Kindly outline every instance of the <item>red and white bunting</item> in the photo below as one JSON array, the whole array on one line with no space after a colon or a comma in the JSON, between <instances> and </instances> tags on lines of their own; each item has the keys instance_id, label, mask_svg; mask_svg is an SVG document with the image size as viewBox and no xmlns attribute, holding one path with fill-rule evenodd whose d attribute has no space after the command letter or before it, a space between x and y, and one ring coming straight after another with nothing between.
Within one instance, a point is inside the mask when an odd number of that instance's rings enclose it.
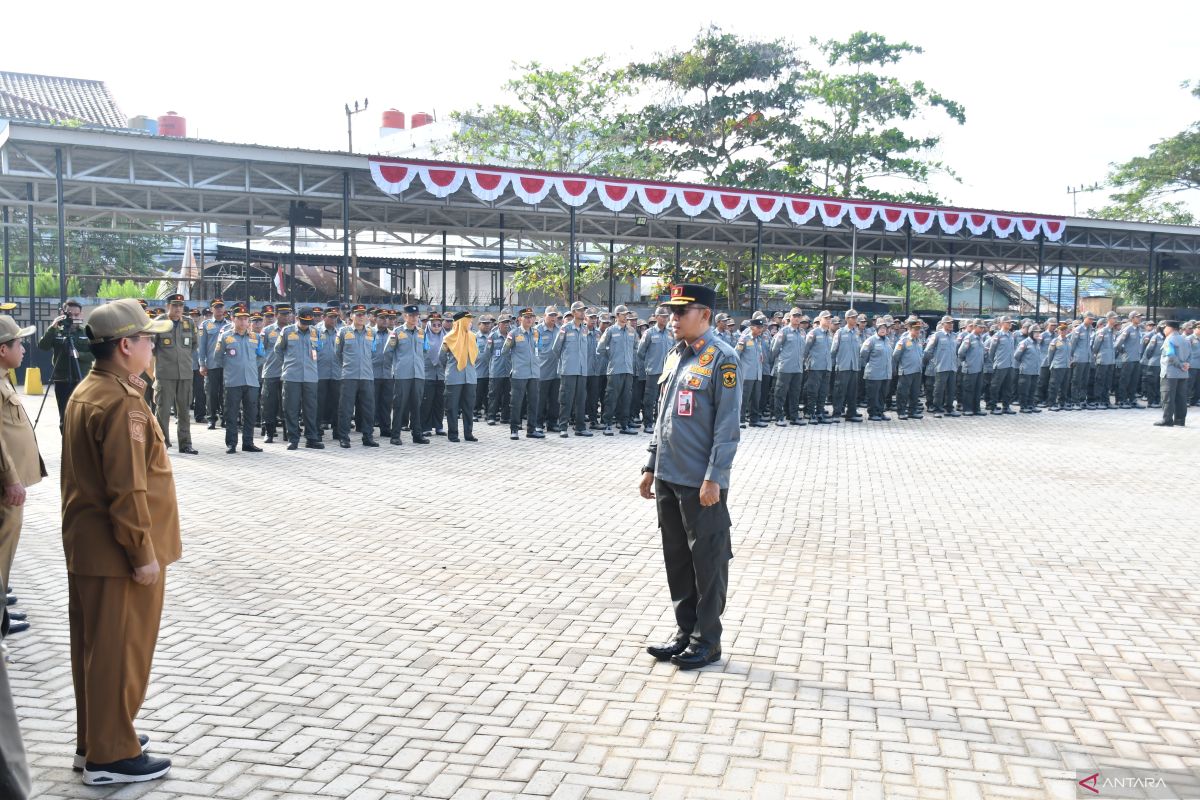
<instances>
[{"instance_id":1,"label":"red and white bunting","mask_svg":"<svg viewBox=\"0 0 1200 800\"><path fill-rule=\"evenodd\" d=\"M489 203L500 199L509 191L528 205L542 204L553 189L560 202L572 207L583 207L594 196L604 208L615 213L625 211L635 199L646 215L658 215L674 207L691 218L710 212L727 221L739 220L747 210L762 223L778 220L783 210L793 225L809 225L817 215L826 227L841 227L846 222L862 231L879 224L887 231L899 231L907 223L915 234L924 234L937 226L942 234L957 235L965 228L971 235L1009 238L1014 231L1027 241L1043 236L1048 242L1060 241L1065 231L1065 220L1032 215L1003 214L957 209L855 201L680 184L644 183L636 180L523 171L505 167L492 167L386 158L370 158L369 165L374 182L385 194L398 195L408 192L418 177L425 192L440 199L456 194L466 184L472 196Z\"/></svg>"}]
</instances>

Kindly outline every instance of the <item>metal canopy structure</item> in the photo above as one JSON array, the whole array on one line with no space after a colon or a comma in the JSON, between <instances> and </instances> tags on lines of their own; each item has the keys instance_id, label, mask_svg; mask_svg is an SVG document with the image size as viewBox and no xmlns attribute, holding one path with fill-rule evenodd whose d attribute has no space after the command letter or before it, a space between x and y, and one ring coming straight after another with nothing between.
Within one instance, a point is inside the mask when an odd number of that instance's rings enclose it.
<instances>
[{"instance_id":1,"label":"metal canopy structure","mask_svg":"<svg viewBox=\"0 0 1200 800\"><path fill-rule=\"evenodd\" d=\"M306 230L306 235L344 244L339 286L345 293L352 241L360 249L377 242L445 250L447 234L473 248L496 253L500 270L513 242L563 252L568 242L602 249L622 245L651 245L753 252L755 259L769 253L822 253L833 259L856 257L877 258L898 268L914 265L963 271L1037 272L1052 280L1062 266L1083 275L1113 277L1129 271L1200 270L1200 228L1066 217L1059 242L963 233L949 235L935 228L921 234L908 225L888 231L880 219L864 230L851 225L795 224L784 215L765 223L749 214L729 221L712 208L692 216L673 206L653 215L634 205L621 212L610 211L594 195L581 205L569 205L553 194L532 206L511 195L484 202L464 187L442 198L414 189L392 196L380 190L372 176L367 156L150 136L127 132L71 128L0 120L0 206L30 210L38 228L50 228L55 217L64 230L181 234L214 225L221 240L288 239L290 204L302 201L323 214L322 227Z\"/></svg>"}]
</instances>

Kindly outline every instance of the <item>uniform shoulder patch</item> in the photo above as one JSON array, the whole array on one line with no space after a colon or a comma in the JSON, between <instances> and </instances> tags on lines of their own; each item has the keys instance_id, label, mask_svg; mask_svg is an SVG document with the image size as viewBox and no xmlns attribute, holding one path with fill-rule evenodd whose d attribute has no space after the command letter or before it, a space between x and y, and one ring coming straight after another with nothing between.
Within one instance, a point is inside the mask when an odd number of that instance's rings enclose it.
<instances>
[{"instance_id":1,"label":"uniform shoulder patch","mask_svg":"<svg viewBox=\"0 0 1200 800\"><path fill-rule=\"evenodd\" d=\"M149 417L145 412L138 410L132 410L128 412L128 420L130 437L134 440L144 444L147 441L146 436L147 427L149 423Z\"/></svg>"},{"instance_id":2,"label":"uniform shoulder patch","mask_svg":"<svg viewBox=\"0 0 1200 800\"><path fill-rule=\"evenodd\" d=\"M133 386L141 390L145 390L147 386L146 382L139 376L131 373L127 378L128 382Z\"/></svg>"},{"instance_id":3,"label":"uniform shoulder patch","mask_svg":"<svg viewBox=\"0 0 1200 800\"><path fill-rule=\"evenodd\" d=\"M719 369L721 374L721 381L723 386L730 389L737 387L737 367L733 364L722 364Z\"/></svg>"}]
</instances>

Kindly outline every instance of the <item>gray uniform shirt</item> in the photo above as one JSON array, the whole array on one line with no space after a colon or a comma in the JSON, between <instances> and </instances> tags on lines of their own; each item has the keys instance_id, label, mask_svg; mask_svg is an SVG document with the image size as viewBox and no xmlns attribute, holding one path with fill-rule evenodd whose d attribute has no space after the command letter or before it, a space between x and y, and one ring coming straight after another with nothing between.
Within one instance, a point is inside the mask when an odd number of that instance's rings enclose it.
<instances>
[{"instance_id":1,"label":"gray uniform shirt","mask_svg":"<svg viewBox=\"0 0 1200 800\"><path fill-rule=\"evenodd\" d=\"M761 335L756 338L751 332L744 333L735 347L735 352L739 353L739 362L741 378L745 381L758 381L762 379L764 364L764 352L767 348L763 346L764 339Z\"/></svg>"},{"instance_id":2,"label":"gray uniform shirt","mask_svg":"<svg viewBox=\"0 0 1200 800\"><path fill-rule=\"evenodd\" d=\"M1163 340L1162 334L1156 331L1143 338L1143 352L1141 362L1144 366L1154 366L1158 364L1160 348Z\"/></svg>"},{"instance_id":3,"label":"gray uniform shirt","mask_svg":"<svg viewBox=\"0 0 1200 800\"><path fill-rule=\"evenodd\" d=\"M861 369L859 355L861 344L857 331L846 326L834 332L831 352L835 370L840 371L846 370L851 371L857 371Z\"/></svg>"},{"instance_id":4,"label":"gray uniform shirt","mask_svg":"<svg viewBox=\"0 0 1200 800\"><path fill-rule=\"evenodd\" d=\"M806 367L810 370L827 371L832 369L832 337L824 328L816 327L807 334L805 351Z\"/></svg>"},{"instance_id":5,"label":"gray uniform shirt","mask_svg":"<svg viewBox=\"0 0 1200 800\"><path fill-rule=\"evenodd\" d=\"M1031 336L1026 336L1017 344L1013 359L1020 375L1039 375L1041 366L1041 355L1037 340Z\"/></svg>"},{"instance_id":6,"label":"gray uniform shirt","mask_svg":"<svg viewBox=\"0 0 1200 800\"><path fill-rule=\"evenodd\" d=\"M491 377L490 366L490 358L487 354L490 333L484 334L481 330L477 330L475 333L479 355L478 360L475 366L477 377L481 379L488 379Z\"/></svg>"},{"instance_id":7,"label":"gray uniform shirt","mask_svg":"<svg viewBox=\"0 0 1200 800\"><path fill-rule=\"evenodd\" d=\"M600 339L597 348L598 354L607 358L606 375L634 374L634 363L636 334L628 331L625 327L614 324L606 330Z\"/></svg>"},{"instance_id":8,"label":"gray uniform shirt","mask_svg":"<svg viewBox=\"0 0 1200 800\"><path fill-rule=\"evenodd\" d=\"M225 333L217 340L209 357L209 368L224 369L223 382L225 387L260 386L258 371L258 357L263 351L262 342L258 334L249 331L240 335L231 330Z\"/></svg>"},{"instance_id":9,"label":"gray uniform shirt","mask_svg":"<svg viewBox=\"0 0 1200 800\"><path fill-rule=\"evenodd\" d=\"M508 334L502 334L497 326L489 335L488 340L487 351L490 363L489 368L490 377L497 378L507 378L511 376L512 366L510 353L503 345Z\"/></svg>"},{"instance_id":10,"label":"gray uniform shirt","mask_svg":"<svg viewBox=\"0 0 1200 800\"><path fill-rule=\"evenodd\" d=\"M1080 325L1068 336L1068 341L1071 365L1091 362L1091 343L1093 331L1085 325Z\"/></svg>"},{"instance_id":11,"label":"gray uniform shirt","mask_svg":"<svg viewBox=\"0 0 1200 800\"><path fill-rule=\"evenodd\" d=\"M1092 342L1092 351L1096 364L1105 366L1116 364L1115 339L1114 330L1107 325L1095 332Z\"/></svg>"},{"instance_id":12,"label":"gray uniform shirt","mask_svg":"<svg viewBox=\"0 0 1200 800\"><path fill-rule=\"evenodd\" d=\"M281 378L283 365L282 354L276 352L276 345L280 337L281 330L278 324L274 323L265 327L259 335L262 340L266 356L266 360L263 369L263 378Z\"/></svg>"},{"instance_id":13,"label":"gray uniform shirt","mask_svg":"<svg viewBox=\"0 0 1200 800\"><path fill-rule=\"evenodd\" d=\"M373 377L376 380L391 380L393 376L392 372L393 360L392 354L388 348L390 341L391 331L385 328L375 328L374 333L374 338L371 349Z\"/></svg>"},{"instance_id":14,"label":"gray uniform shirt","mask_svg":"<svg viewBox=\"0 0 1200 800\"><path fill-rule=\"evenodd\" d=\"M1069 357L1070 347L1066 336L1056 336L1049 345L1050 361L1050 365L1051 369L1064 369L1069 368L1070 364Z\"/></svg>"},{"instance_id":15,"label":"gray uniform shirt","mask_svg":"<svg viewBox=\"0 0 1200 800\"><path fill-rule=\"evenodd\" d=\"M1190 364L1191 352L1191 343L1177 330L1165 340L1161 349L1160 362L1160 376L1169 379L1183 379L1188 377L1189 373L1182 367L1186 364Z\"/></svg>"},{"instance_id":16,"label":"gray uniform shirt","mask_svg":"<svg viewBox=\"0 0 1200 800\"><path fill-rule=\"evenodd\" d=\"M911 333L905 333L900 337L895 346L892 356L896 366L896 374L900 376L923 373L923 350L920 344L919 336L914 337Z\"/></svg>"},{"instance_id":17,"label":"gray uniform shirt","mask_svg":"<svg viewBox=\"0 0 1200 800\"><path fill-rule=\"evenodd\" d=\"M590 343L585 326L581 325L577 326L573 321L569 321L559 327L553 343L554 358L558 365L558 374L565 376L587 376L592 354L589 348Z\"/></svg>"},{"instance_id":18,"label":"gray uniform shirt","mask_svg":"<svg viewBox=\"0 0 1200 800\"><path fill-rule=\"evenodd\" d=\"M373 352L376 340L373 329L365 327L360 331L351 325L339 330L336 339L337 360L340 367L340 380L374 380Z\"/></svg>"},{"instance_id":19,"label":"gray uniform shirt","mask_svg":"<svg viewBox=\"0 0 1200 800\"><path fill-rule=\"evenodd\" d=\"M659 330L658 326L654 325L644 334L638 344L638 351L644 363L644 373L648 376L656 376L661 374L667 354L675 342L666 328Z\"/></svg>"},{"instance_id":20,"label":"gray uniform shirt","mask_svg":"<svg viewBox=\"0 0 1200 800\"><path fill-rule=\"evenodd\" d=\"M543 322L535 326L538 333L536 345L539 362L539 380L555 380L559 374L558 365L559 360L553 346L556 336L561 327L549 328Z\"/></svg>"},{"instance_id":21,"label":"gray uniform shirt","mask_svg":"<svg viewBox=\"0 0 1200 800\"><path fill-rule=\"evenodd\" d=\"M927 339L924 352L926 357L933 365L936 372L957 371L957 351L954 334L939 330Z\"/></svg>"},{"instance_id":22,"label":"gray uniform shirt","mask_svg":"<svg viewBox=\"0 0 1200 800\"><path fill-rule=\"evenodd\" d=\"M444 374L446 386L477 384L478 377L475 363L468 361L461 365L443 341L439 354L439 363Z\"/></svg>"},{"instance_id":23,"label":"gray uniform shirt","mask_svg":"<svg viewBox=\"0 0 1200 800\"><path fill-rule=\"evenodd\" d=\"M218 336L222 329L228 322L227 318L219 321L212 319L207 319L200 323L200 345L199 366L208 367L210 358L214 352Z\"/></svg>"},{"instance_id":24,"label":"gray uniform shirt","mask_svg":"<svg viewBox=\"0 0 1200 800\"><path fill-rule=\"evenodd\" d=\"M532 327L527 331L520 327L511 330L504 344L504 349L508 351L511 364L511 379L516 380L538 379L540 371L536 348L535 338L539 335L537 329Z\"/></svg>"},{"instance_id":25,"label":"gray uniform shirt","mask_svg":"<svg viewBox=\"0 0 1200 800\"><path fill-rule=\"evenodd\" d=\"M425 374L427 380L442 381L443 377L438 361L442 343L445 337L445 330L435 333L427 326L424 330L424 338L423 349L425 361Z\"/></svg>"},{"instance_id":26,"label":"gray uniform shirt","mask_svg":"<svg viewBox=\"0 0 1200 800\"><path fill-rule=\"evenodd\" d=\"M426 373L425 365L424 338L425 331L419 327L410 328L403 325L392 330L387 344L392 362L392 377L396 380L424 380Z\"/></svg>"},{"instance_id":27,"label":"gray uniform shirt","mask_svg":"<svg viewBox=\"0 0 1200 800\"><path fill-rule=\"evenodd\" d=\"M691 346L681 341L666 362L662 383L663 387L657 423L650 445L648 465L659 479L680 485L699 488L705 480L716 482L721 489L728 489L731 469L740 437L739 430L741 391L737 353L712 328Z\"/></svg>"},{"instance_id":28,"label":"gray uniform shirt","mask_svg":"<svg viewBox=\"0 0 1200 800\"><path fill-rule=\"evenodd\" d=\"M1142 354L1143 335L1140 328L1132 324L1127 324L1116 337L1115 346L1118 364L1139 362Z\"/></svg>"},{"instance_id":29,"label":"gray uniform shirt","mask_svg":"<svg viewBox=\"0 0 1200 800\"><path fill-rule=\"evenodd\" d=\"M893 375L892 347L886 336L872 335L864 342L860 350L860 356L865 366L866 380L890 380Z\"/></svg>"},{"instance_id":30,"label":"gray uniform shirt","mask_svg":"<svg viewBox=\"0 0 1200 800\"><path fill-rule=\"evenodd\" d=\"M323 322L316 327L318 335L318 372L319 380L340 380L340 366L337 359L336 346L336 335L340 326L337 324L331 329Z\"/></svg>"},{"instance_id":31,"label":"gray uniform shirt","mask_svg":"<svg viewBox=\"0 0 1200 800\"><path fill-rule=\"evenodd\" d=\"M962 370L964 374L978 374L984 371L985 349L980 336L972 332L963 336L958 348L958 355L962 362Z\"/></svg>"},{"instance_id":32,"label":"gray uniform shirt","mask_svg":"<svg viewBox=\"0 0 1200 800\"><path fill-rule=\"evenodd\" d=\"M987 343L986 350L988 357L986 361L991 364L993 370L1009 369L1014 367L1013 357L1016 343L1014 334L1010 331L997 331Z\"/></svg>"},{"instance_id":33,"label":"gray uniform shirt","mask_svg":"<svg viewBox=\"0 0 1200 800\"><path fill-rule=\"evenodd\" d=\"M298 325L292 324L281 329L274 348L282 361L282 379L287 382L316 383L319 379L319 353L317 346L320 342L316 328L310 325L307 331L302 331Z\"/></svg>"},{"instance_id":34,"label":"gray uniform shirt","mask_svg":"<svg viewBox=\"0 0 1200 800\"><path fill-rule=\"evenodd\" d=\"M806 335L802 330L793 328L789 325L776 334L771 345L771 351L774 359L773 374L794 374L803 372L806 343Z\"/></svg>"}]
</instances>

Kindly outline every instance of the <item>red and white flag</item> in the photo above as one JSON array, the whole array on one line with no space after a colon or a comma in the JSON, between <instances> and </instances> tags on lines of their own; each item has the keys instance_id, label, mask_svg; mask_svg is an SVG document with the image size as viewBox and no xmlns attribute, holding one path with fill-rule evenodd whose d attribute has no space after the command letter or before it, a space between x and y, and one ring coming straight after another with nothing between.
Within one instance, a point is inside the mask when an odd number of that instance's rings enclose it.
<instances>
[{"instance_id":1,"label":"red and white flag","mask_svg":"<svg viewBox=\"0 0 1200 800\"><path fill-rule=\"evenodd\" d=\"M277 267L277 272L275 278L275 287L278 293L281 297L286 296L285 288L284 275L282 264Z\"/></svg>"}]
</instances>

